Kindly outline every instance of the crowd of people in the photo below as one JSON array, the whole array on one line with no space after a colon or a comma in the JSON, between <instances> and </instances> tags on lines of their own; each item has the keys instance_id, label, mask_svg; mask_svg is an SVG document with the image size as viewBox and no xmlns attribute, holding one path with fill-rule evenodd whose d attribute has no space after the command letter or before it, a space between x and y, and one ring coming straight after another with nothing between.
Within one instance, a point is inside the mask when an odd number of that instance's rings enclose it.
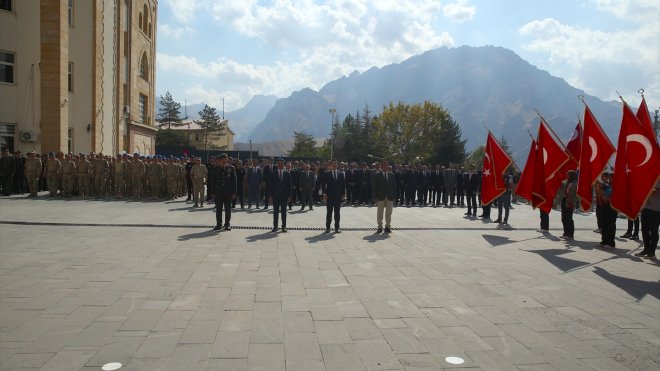
<instances>
[{"instance_id":1,"label":"crowd of people","mask_svg":"<svg viewBox=\"0 0 660 371\"><path fill-rule=\"evenodd\" d=\"M466 217L491 219L491 207L497 207L498 215L494 222L507 229L511 202L517 200L513 192L519 178L517 173L511 172L504 175L505 192L490 204L482 204L480 197L481 171L474 166L460 167L453 164L393 164L385 160L372 162L302 161L287 161L270 158L241 160L229 158L226 154L212 158L204 165L200 157L149 156L121 154L114 157L98 153L76 155L50 152L42 155L30 151L25 158L19 151L11 154L4 149L0 161L0 190L3 195L29 193L27 197L36 197L39 191L47 191L49 197L109 198L143 200L169 200L187 196L187 200L194 201L193 207L203 207L205 202L214 202L216 207L216 229L230 229L231 209L274 208L274 231L278 231L280 219L282 231L286 232L286 211L298 206L303 209L326 204L326 232L330 232L333 218L335 232L340 232L340 206L377 206L378 232L391 233L392 207L467 207ZM608 205L612 191L609 173L604 173L594 188L596 197L597 232L602 235L601 248L614 248L617 212ZM654 259L658 238L658 221L660 217L660 192L657 185L641 214L641 229L645 249L636 255ZM575 172L569 172L555 200L555 206L562 210L563 238L572 241L574 234L573 215L579 202L575 192L577 178ZM639 239L640 218L629 222L628 232L621 237ZM549 229L549 215L541 210L539 232L547 233Z\"/></svg>"}]
</instances>

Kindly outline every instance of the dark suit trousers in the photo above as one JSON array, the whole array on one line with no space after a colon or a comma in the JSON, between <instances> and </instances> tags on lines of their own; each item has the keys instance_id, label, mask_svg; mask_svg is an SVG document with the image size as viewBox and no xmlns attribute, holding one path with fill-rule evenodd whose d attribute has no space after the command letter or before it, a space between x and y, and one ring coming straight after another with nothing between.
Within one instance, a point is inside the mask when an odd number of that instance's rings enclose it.
<instances>
[{"instance_id":1,"label":"dark suit trousers","mask_svg":"<svg viewBox=\"0 0 660 371\"><path fill-rule=\"evenodd\" d=\"M282 224L282 228L286 228L287 203L286 198L282 199L273 198L272 204L273 206L273 224L274 228L278 228L278 220L281 213Z\"/></svg>"},{"instance_id":2,"label":"dark suit trousers","mask_svg":"<svg viewBox=\"0 0 660 371\"><path fill-rule=\"evenodd\" d=\"M334 200L328 199L326 205L327 210L326 217L326 228L329 229L331 222L334 212L334 226L336 230L340 228L340 212L341 200Z\"/></svg>"},{"instance_id":3,"label":"dark suit trousers","mask_svg":"<svg viewBox=\"0 0 660 371\"><path fill-rule=\"evenodd\" d=\"M474 192L467 192L467 202L468 214L475 215L476 217L477 211L477 204L476 193Z\"/></svg>"},{"instance_id":4,"label":"dark suit trousers","mask_svg":"<svg viewBox=\"0 0 660 371\"><path fill-rule=\"evenodd\" d=\"M215 199L216 209L216 226L223 226L222 220L222 213L224 208L225 220L224 226L229 226L231 218L231 208L232 200L219 200Z\"/></svg>"},{"instance_id":5,"label":"dark suit trousers","mask_svg":"<svg viewBox=\"0 0 660 371\"><path fill-rule=\"evenodd\" d=\"M301 201L302 205L300 206L305 207L303 206L307 205L311 207L313 206L313 188L309 188L309 189L302 188L301 191Z\"/></svg>"},{"instance_id":6,"label":"dark suit trousers","mask_svg":"<svg viewBox=\"0 0 660 371\"><path fill-rule=\"evenodd\" d=\"M656 249L658 244L659 237L658 228L660 224L660 212L645 208L643 208L641 216L641 233L644 244L644 248L643 252L650 256L655 256Z\"/></svg>"}]
</instances>

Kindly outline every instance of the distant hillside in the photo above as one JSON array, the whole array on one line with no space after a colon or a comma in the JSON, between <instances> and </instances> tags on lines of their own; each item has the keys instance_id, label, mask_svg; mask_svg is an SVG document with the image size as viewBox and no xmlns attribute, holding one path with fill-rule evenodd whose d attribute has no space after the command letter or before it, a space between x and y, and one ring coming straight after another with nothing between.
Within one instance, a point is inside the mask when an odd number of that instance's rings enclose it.
<instances>
[{"instance_id":1,"label":"distant hillside","mask_svg":"<svg viewBox=\"0 0 660 371\"><path fill-rule=\"evenodd\" d=\"M505 136L516 160L524 161L529 144L528 130L535 134L539 119L534 109L538 109L563 139L569 137L577 121L576 113L583 114L584 106L576 97L585 93L564 81L530 64L508 49L493 46L475 47L464 46L456 48L439 48L381 68L374 67L363 73L356 72L326 84L319 92L309 89L304 89L278 101L251 133L252 142L285 140L290 139L293 131L304 131L317 137L325 137L330 129L329 108L336 108L341 119L348 113L354 114L368 104L373 113L377 115L388 102L418 103L429 100L443 105L460 125L469 151L485 142L486 134L483 124L487 125L497 137ZM616 139L620 115L620 105L615 102L605 102L593 96L586 96L586 101L612 140Z\"/></svg>"}]
</instances>

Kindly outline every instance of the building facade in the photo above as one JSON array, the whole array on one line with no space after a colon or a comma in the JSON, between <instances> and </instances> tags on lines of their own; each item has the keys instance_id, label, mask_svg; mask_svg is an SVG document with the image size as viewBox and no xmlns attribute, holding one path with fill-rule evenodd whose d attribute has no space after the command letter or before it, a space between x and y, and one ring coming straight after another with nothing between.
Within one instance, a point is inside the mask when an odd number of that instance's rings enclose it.
<instances>
[{"instance_id":1,"label":"building facade","mask_svg":"<svg viewBox=\"0 0 660 371\"><path fill-rule=\"evenodd\" d=\"M155 129L154 122L157 0L0 0L0 135L1 145L12 150L46 152L50 151L118 153L122 152L152 154L155 150Z\"/></svg>"},{"instance_id":2,"label":"building facade","mask_svg":"<svg viewBox=\"0 0 660 371\"><path fill-rule=\"evenodd\" d=\"M224 129L222 135L218 135L213 133L208 133L196 123L192 120L184 120L180 126L172 127L172 130L179 132L184 132L187 142L187 147L191 147L201 151L204 150L221 150L232 151L234 150L234 146L233 142L235 133L228 127L228 120L221 120L221 124Z\"/></svg>"}]
</instances>

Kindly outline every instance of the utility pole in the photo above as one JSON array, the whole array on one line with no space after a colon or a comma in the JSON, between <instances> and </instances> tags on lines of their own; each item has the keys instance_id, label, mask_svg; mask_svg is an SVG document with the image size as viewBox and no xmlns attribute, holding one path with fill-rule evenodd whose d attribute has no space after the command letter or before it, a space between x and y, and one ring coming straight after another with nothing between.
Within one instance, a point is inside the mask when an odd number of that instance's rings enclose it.
<instances>
[{"instance_id":1,"label":"utility pole","mask_svg":"<svg viewBox=\"0 0 660 371\"><path fill-rule=\"evenodd\" d=\"M330 159L333 159L335 135L334 116L336 112L336 109L332 108L328 110L331 115L331 127L330 148Z\"/></svg>"}]
</instances>

